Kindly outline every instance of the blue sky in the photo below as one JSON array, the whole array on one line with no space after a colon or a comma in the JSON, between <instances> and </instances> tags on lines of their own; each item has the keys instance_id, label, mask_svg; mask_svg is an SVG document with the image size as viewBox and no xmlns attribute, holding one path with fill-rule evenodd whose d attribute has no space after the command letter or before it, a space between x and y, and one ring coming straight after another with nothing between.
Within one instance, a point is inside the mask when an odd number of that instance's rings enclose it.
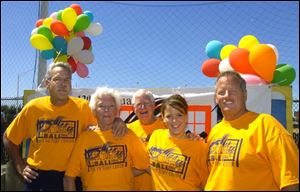
<instances>
[{"instance_id":1,"label":"blue sky","mask_svg":"<svg viewBox=\"0 0 300 192\"><path fill-rule=\"evenodd\" d=\"M135 1L129 2L107 1L109 2L67 1L55 2L49 1L48 17L52 12L69 7L73 3L79 4L84 11L89 10L94 14L94 22L100 22L103 27L103 33L99 36L88 36L92 39L93 52L95 59L93 63L89 65L89 77L84 79L75 74L73 76L73 87L80 88L86 88L106 85L117 88L194 87L213 86L215 78L206 77L200 70L202 64L207 58L205 51L205 45L212 40L218 40L226 44L238 44L240 38L246 35L251 34L257 37L261 43L269 43L275 45L279 52L279 60L277 64L288 63L296 69L297 76L293 84L293 98L299 98L299 2L229 2L220 1L206 2L187 1L175 2L141 2ZM15 97L17 92L17 77L19 73L20 96L24 89L36 88L36 77L34 77L35 59L35 53L36 49L31 46L29 41L31 33L38 18L38 2L5 2L1 1L1 97Z\"/></svg>"}]
</instances>

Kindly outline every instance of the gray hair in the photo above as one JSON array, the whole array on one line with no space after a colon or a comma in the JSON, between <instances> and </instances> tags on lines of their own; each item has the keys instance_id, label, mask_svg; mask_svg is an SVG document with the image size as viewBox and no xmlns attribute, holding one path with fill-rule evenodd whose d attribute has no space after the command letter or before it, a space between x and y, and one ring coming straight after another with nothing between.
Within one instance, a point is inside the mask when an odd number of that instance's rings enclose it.
<instances>
[{"instance_id":1,"label":"gray hair","mask_svg":"<svg viewBox=\"0 0 300 192\"><path fill-rule=\"evenodd\" d=\"M240 74L234 71L225 71L221 73L220 73L217 78L215 83L215 87L217 83L220 78L226 76L230 76L237 80L240 86L241 90L245 93L247 93L246 85L246 81L242 78Z\"/></svg>"},{"instance_id":2,"label":"gray hair","mask_svg":"<svg viewBox=\"0 0 300 192\"><path fill-rule=\"evenodd\" d=\"M143 95L144 95L150 99L152 101L150 102L155 102L154 96L153 95L151 91L144 89L139 89L139 90L135 92L132 98L132 104L134 104L137 97L139 97Z\"/></svg>"},{"instance_id":3,"label":"gray hair","mask_svg":"<svg viewBox=\"0 0 300 192\"><path fill-rule=\"evenodd\" d=\"M95 111L96 107L97 104L100 99L101 98L105 95L108 95L114 98L116 105L116 106L119 111L121 104L121 98L119 92L111 88L105 87L98 87L95 92L91 95L91 99L89 105L93 112Z\"/></svg>"},{"instance_id":4,"label":"gray hair","mask_svg":"<svg viewBox=\"0 0 300 192\"><path fill-rule=\"evenodd\" d=\"M52 77L52 72L55 67L61 67L67 70L70 75L72 75L72 70L69 64L64 62L54 62L49 65L46 75L45 76L46 81L47 80L50 80Z\"/></svg>"}]
</instances>

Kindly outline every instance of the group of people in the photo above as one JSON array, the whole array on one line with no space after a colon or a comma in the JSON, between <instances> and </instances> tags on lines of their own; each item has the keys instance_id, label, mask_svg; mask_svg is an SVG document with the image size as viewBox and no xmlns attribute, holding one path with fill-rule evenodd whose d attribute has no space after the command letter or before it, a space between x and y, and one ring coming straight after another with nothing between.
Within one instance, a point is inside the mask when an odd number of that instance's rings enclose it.
<instances>
[{"instance_id":1,"label":"group of people","mask_svg":"<svg viewBox=\"0 0 300 192\"><path fill-rule=\"evenodd\" d=\"M160 117L154 116L155 106L154 95L150 91L143 89L139 90L134 94L132 99L134 112L139 119L127 125L119 118L120 106L120 95L116 90L106 87L98 88L92 96L90 102L70 96L72 71L68 64L60 62L50 65L46 75L46 85L50 95L31 100L22 110L7 129L3 137L4 145L11 158L18 174L24 179L26 190L174 190L299 190L299 151L291 136L287 131L275 118L268 114L259 114L247 110L246 105L247 96L246 83L238 73L230 71L221 73L216 80L215 89L215 100L222 113L223 119L213 127L206 140L186 134L188 115L188 104L183 96L175 94L163 100ZM25 161L21 157L18 146L23 140L30 138L28 157Z\"/></svg>"}]
</instances>

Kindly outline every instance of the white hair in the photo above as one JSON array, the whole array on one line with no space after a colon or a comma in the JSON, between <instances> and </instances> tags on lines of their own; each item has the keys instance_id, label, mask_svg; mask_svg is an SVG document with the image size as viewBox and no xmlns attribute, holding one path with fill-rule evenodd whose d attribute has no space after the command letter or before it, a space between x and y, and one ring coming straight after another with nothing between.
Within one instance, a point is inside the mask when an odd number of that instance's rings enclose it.
<instances>
[{"instance_id":1,"label":"white hair","mask_svg":"<svg viewBox=\"0 0 300 192\"><path fill-rule=\"evenodd\" d=\"M93 112L96 108L96 106L99 100L104 96L108 95L114 98L116 105L117 109L119 110L121 105L121 101L119 92L111 88L105 87L98 87L95 92L91 95L91 99L89 105Z\"/></svg>"},{"instance_id":2,"label":"white hair","mask_svg":"<svg viewBox=\"0 0 300 192\"><path fill-rule=\"evenodd\" d=\"M132 98L132 104L135 104L135 101L137 97L145 96L149 98L151 101L151 102L155 102L155 100L153 95L151 91L144 89L140 89L138 90L134 93L134 94Z\"/></svg>"}]
</instances>

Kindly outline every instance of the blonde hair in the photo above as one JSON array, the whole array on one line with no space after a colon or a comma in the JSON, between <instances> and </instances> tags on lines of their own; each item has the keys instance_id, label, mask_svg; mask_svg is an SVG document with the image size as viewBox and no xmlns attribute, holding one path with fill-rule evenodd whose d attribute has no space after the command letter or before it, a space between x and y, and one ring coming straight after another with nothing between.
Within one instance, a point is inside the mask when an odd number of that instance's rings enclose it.
<instances>
[{"instance_id":1,"label":"blonde hair","mask_svg":"<svg viewBox=\"0 0 300 192\"><path fill-rule=\"evenodd\" d=\"M228 76L230 76L237 80L240 86L241 90L245 93L247 93L246 85L246 81L242 78L240 74L234 71L226 71L221 73L220 73L217 78L215 83L215 87L216 89L216 85L218 81L221 77Z\"/></svg>"}]
</instances>

